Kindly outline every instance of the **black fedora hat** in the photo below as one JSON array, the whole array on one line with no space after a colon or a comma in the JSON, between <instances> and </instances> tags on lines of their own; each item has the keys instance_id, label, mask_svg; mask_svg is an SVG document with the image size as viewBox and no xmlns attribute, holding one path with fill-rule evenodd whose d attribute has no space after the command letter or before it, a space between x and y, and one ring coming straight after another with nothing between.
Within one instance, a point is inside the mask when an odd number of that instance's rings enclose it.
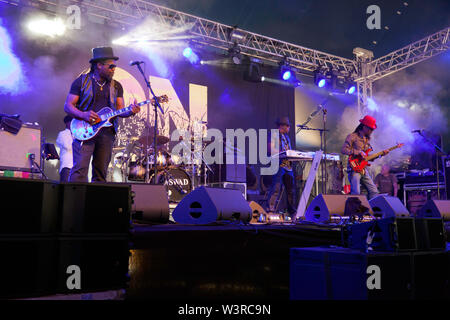
<instances>
[{"instance_id":1,"label":"black fedora hat","mask_svg":"<svg viewBox=\"0 0 450 320\"><path fill-rule=\"evenodd\" d=\"M88 62L91 63L96 62L98 61L110 59L116 60L120 59L118 57L114 56L113 51L114 50L110 47L96 47L98 48L93 48L92 51L93 58Z\"/></svg>"},{"instance_id":2,"label":"black fedora hat","mask_svg":"<svg viewBox=\"0 0 450 320\"><path fill-rule=\"evenodd\" d=\"M276 123L276 125L286 125L290 126L289 118L287 117L280 117L282 118L277 118Z\"/></svg>"}]
</instances>

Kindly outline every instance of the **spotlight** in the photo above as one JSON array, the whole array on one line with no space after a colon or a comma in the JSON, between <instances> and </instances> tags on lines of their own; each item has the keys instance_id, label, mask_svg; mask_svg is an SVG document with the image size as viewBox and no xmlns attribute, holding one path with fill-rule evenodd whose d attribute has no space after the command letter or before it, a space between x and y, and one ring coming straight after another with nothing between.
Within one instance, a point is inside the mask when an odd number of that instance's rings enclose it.
<instances>
[{"instance_id":1,"label":"spotlight","mask_svg":"<svg viewBox=\"0 0 450 320\"><path fill-rule=\"evenodd\" d=\"M261 78L262 83L264 80L265 82L265 77L263 75Z\"/></svg>"},{"instance_id":2,"label":"spotlight","mask_svg":"<svg viewBox=\"0 0 450 320\"><path fill-rule=\"evenodd\" d=\"M189 58L192 54L193 52L191 48L190 47L186 47L183 51L183 56L188 59L189 59Z\"/></svg>"},{"instance_id":3,"label":"spotlight","mask_svg":"<svg viewBox=\"0 0 450 320\"><path fill-rule=\"evenodd\" d=\"M332 75L331 72L326 69L318 68L320 69L315 70L314 73L314 82L319 88L332 87L333 83L332 79Z\"/></svg>"},{"instance_id":4,"label":"spotlight","mask_svg":"<svg viewBox=\"0 0 450 320\"><path fill-rule=\"evenodd\" d=\"M244 80L252 82L259 82L263 81L261 72L260 67L260 63L255 59L250 58L246 56L244 56L242 60L243 67L248 65L248 67L245 67L243 76Z\"/></svg>"},{"instance_id":5,"label":"spotlight","mask_svg":"<svg viewBox=\"0 0 450 320\"><path fill-rule=\"evenodd\" d=\"M190 47L186 47L183 51L182 53L185 58L192 64L197 64L200 60L198 56Z\"/></svg>"},{"instance_id":6,"label":"spotlight","mask_svg":"<svg viewBox=\"0 0 450 320\"><path fill-rule=\"evenodd\" d=\"M242 60L241 56L240 49L237 43L234 43L233 47L229 48L228 50L228 54L231 56L233 63L238 65L241 64L241 60Z\"/></svg>"},{"instance_id":7,"label":"spotlight","mask_svg":"<svg viewBox=\"0 0 450 320\"><path fill-rule=\"evenodd\" d=\"M347 90L346 90L348 94L352 94L355 93L356 89L356 85L354 83L350 83L347 88Z\"/></svg>"},{"instance_id":8,"label":"spotlight","mask_svg":"<svg viewBox=\"0 0 450 320\"><path fill-rule=\"evenodd\" d=\"M319 80L317 84L318 87L320 88L324 87L326 83L326 79L323 78Z\"/></svg>"},{"instance_id":9,"label":"spotlight","mask_svg":"<svg viewBox=\"0 0 450 320\"><path fill-rule=\"evenodd\" d=\"M27 26L30 32L39 35L43 35L51 37L61 36L65 33L66 27L62 20L60 18L48 19L44 19L35 19L28 22Z\"/></svg>"},{"instance_id":10,"label":"spotlight","mask_svg":"<svg viewBox=\"0 0 450 320\"><path fill-rule=\"evenodd\" d=\"M282 75L283 80L288 81L292 76L292 72L289 70L285 70Z\"/></svg>"}]
</instances>

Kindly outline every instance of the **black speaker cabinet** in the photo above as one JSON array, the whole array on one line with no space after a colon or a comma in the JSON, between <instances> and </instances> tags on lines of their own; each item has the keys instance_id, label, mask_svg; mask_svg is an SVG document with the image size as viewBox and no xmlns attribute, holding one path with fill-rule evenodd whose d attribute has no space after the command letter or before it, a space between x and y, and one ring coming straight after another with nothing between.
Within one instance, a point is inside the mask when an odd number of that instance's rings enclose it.
<instances>
[{"instance_id":1,"label":"black speaker cabinet","mask_svg":"<svg viewBox=\"0 0 450 320\"><path fill-rule=\"evenodd\" d=\"M252 210L240 191L236 190L204 187L199 187L186 196L185 196L172 213L173 218L177 223L186 224L206 224L221 220L239 220L249 222L252 216Z\"/></svg>"},{"instance_id":2,"label":"black speaker cabinet","mask_svg":"<svg viewBox=\"0 0 450 320\"><path fill-rule=\"evenodd\" d=\"M446 248L446 237L444 225L442 218L415 218L415 224L416 236L419 250L442 250Z\"/></svg>"},{"instance_id":3,"label":"black speaker cabinet","mask_svg":"<svg viewBox=\"0 0 450 320\"><path fill-rule=\"evenodd\" d=\"M129 232L131 213L131 187L129 184L103 183L66 183L61 185L61 192L62 206L60 216L61 234L68 234L95 233L110 234L124 234Z\"/></svg>"},{"instance_id":4,"label":"black speaker cabinet","mask_svg":"<svg viewBox=\"0 0 450 320\"><path fill-rule=\"evenodd\" d=\"M0 234L44 234L55 233L57 230L57 217L59 201L59 186L55 183L39 180L12 178L0 178L0 205L1 209L0 230Z\"/></svg>"},{"instance_id":5,"label":"black speaker cabinet","mask_svg":"<svg viewBox=\"0 0 450 320\"><path fill-rule=\"evenodd\" d=\"M407 209L400 200L399 198L391 196L385 196L379 195L369 201L369 205L370 204L374 213L374 216L383 218L396 217L409 217L409 213Z\"/></svg>"},{"instance_id":6,"label":"black speaker cabinet","mask_svg":"<svg viewBox=\"0 0 450 320\"><path fill-rule=\"evenodd\" d=\"M56 237L52 236L46 237L11 237L10 238L0 237L0 250L1 254L0 273L0 299L4 299L27 298L54 294L56 290L57 258L58 254Z\"/></svg>"},{"instance_id":7,"label":"black speaker cabinet","mask_svg":"<svg viewBox=\"0 0 450 320\"><path fill-rule=\"evenodd\" d=\"M99 237L91 236L93 237L59 237L59 250L57 280L57 293L78 293L83 292L102 291L126 288L129 279L128 275L129 251L129 237L109 237L105 236ZM68 268L74 266L79 269L80 289L68 286L68 279L70 284L74 284L74 280L68 278L75 275L77 271Z\"/></svg>"},{"instance_id":8,"label":"black speaker cabinet","mask_svg":"<svg viewBox=\"0 0 450 320\"><path fill-rule=\"evenodd\" d=\"M163 223L169 221L169 210L168 195L164 185L136 184L131 184L132 196L132 203L133 219L137 220L159 222Z\"/></svg>"},{"instance_id":9,"label":"black speaker cabinet","mask_svg":"<svg viewBox=\"0 0 450 320\"><path fill-rule=\"evenodd\" d=\"M367 253L346 248L330 248L317 247L313 248L290 248L290 300L403 300L410 299L412 295L412 280L409 253ZM371 277L376 277L376 272L379 276L378 281L369 279ZM369 288L368 283L379 286Z\"/></svg>"},{"instance_id":10,"label":"black speaker cabinet","mask_svg":"<svg viewBox=\"0 0 450 320\"><path fill-rule=\"evenodd\" d=\"M397 251L406 251L417 250L417 243L414 218L398 218L392 217L390 218L375 220L368 222L350 225L348 232L348 246L353 249L357 249L365 251L370 248L374 251L384 251L388 252Z\"/></svg>"}]
</instances>

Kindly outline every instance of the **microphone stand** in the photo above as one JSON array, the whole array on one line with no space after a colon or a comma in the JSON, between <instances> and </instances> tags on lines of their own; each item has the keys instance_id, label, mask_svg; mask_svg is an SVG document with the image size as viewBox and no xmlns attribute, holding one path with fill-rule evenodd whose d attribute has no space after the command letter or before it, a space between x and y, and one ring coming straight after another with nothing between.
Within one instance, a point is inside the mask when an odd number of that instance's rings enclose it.
<instances>
[{"instance_id":1,"label":"microphone stand","mask_svg":"<svg viewBox=\"0 0 450 320\"><path fill-rule=\"evenodd\" d=\"M327 114L327 110L325 106L328 101L330 97L329 95L319 106L318 110L314 111L302 125L298 125L297 134L303 129L308 130L315 130L320 131L320 135L321 141L320 148L324 153L324 162L321 162L321 170L322 190L322 194L326 194L327 190L325 186L327 181L327 164L326 141L326 132L330 130L326 130ZM323 129L311 129L305 126L321 111L323 112Z\"/></svg>"},{"instance_id":2,"label":"microphone stand","mask_svg":"<svg viewBox=\"0 0 450 320\"><path fill-rule=\"evenodd\" d=\"M154 132L154 139L153 143L154 151L154 178L153 183L157 185L157 144L156 146L157 140L157 108L159 108L161 113L164 114L164 112L155 94L140 65L140 63L136 64L146 83L154 100L154 113L155 117ZM145 179L146 183L149 183L149 170L148 145L148 135L147 133L146 158L146 175ZM149 106L147 103L147 123L149 123Z\"/></svg>"},{"instance_id":3,"label":"microphone stand","mask_svg":"<svg viewBox=\"0 0 450 320\"><path fill-rule=\"evenodd\" d=\"M440 188L439 169L439 159L438 154L442 155L445 154L441 147L440 147L436 144L430 139L423 135L422 130L416 132L421 136L429 143L434 146L436 157L436 170L437 188L437 192L438 200L440 200Z\"/></svg>"}]
</instances>

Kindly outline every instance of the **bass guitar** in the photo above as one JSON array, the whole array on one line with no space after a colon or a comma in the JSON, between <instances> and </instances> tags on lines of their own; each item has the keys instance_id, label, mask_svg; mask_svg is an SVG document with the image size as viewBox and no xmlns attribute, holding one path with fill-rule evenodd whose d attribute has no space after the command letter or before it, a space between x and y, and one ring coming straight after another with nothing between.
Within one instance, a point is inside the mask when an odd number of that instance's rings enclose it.
<instances>
[{"instance_id":1,"label":"bass guitar","mask_svg":"<svg viewBox=\"0 0 450 320\"><path fill-rule=\"evenodd\" d=\"M72 133L74 139L77 139L81 141L85 141L91 139L97 135L100 130L104 127L109 127L113 125L111 121L114 118L121 115L129 113L131 110L131 106L117 110L113 110L109 107L105 107L100 110L97 113L100 119L93 123L90 123L83 120L75 119L71 121L70 129ZM150 100L146 100L137 104L137 106L142 106L149 103L153 105L155 104L155 98ZM168 101L167 94L162 96L158 97L157 96L158 102L163 103Z\"/></svg>"},{"instance_id":2,"label":"bass guitar","mask_svg":"<svg viewBox=\"0 0 450 320\"><path fill-rule=\"evenodd\" d=\"M393 150L404 146L403 142L398 144L388 149L374 154L369 155L369 154L372 150L371 148L363 151L366 156L366 158L364 158L360 155L356 156L351 155L348 160L352 170L358 173L364 173L365 167L370 166L369 161L373 160L377 158L385 155L385 151L389 152Z\"/></svg>"}]
</instances>

